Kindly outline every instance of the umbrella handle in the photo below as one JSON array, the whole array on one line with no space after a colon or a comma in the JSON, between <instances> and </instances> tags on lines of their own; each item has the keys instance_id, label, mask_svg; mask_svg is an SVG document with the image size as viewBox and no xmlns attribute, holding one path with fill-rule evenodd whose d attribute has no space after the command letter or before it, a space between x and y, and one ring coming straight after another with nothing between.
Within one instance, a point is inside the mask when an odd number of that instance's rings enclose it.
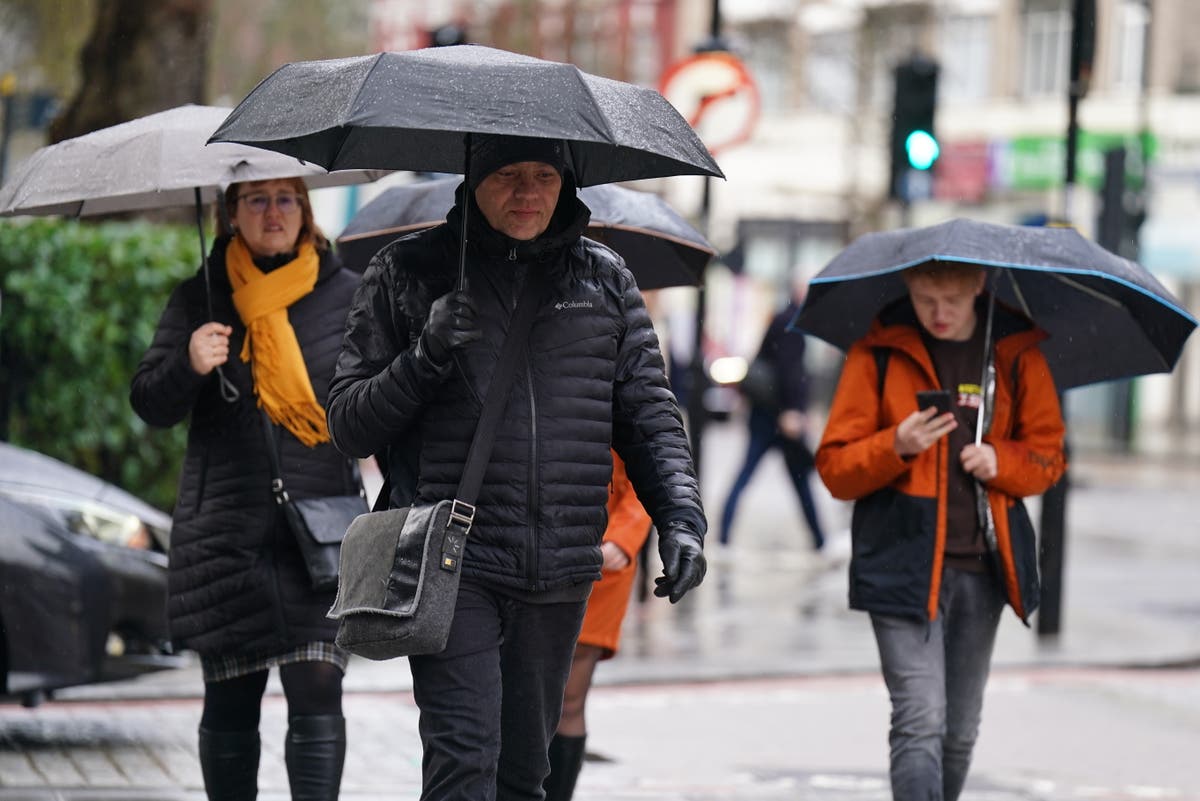
<instances>
[{"instance_id":1,"label":"umbrella handle","mask_svg":"<svg viewBox=\"0 0 1200 801\"><path fill-rule=\"evenodd\" d=\"M471 178L471 145L472 135L468 131L464 137L464 190L461 219L460 246L458 272L458 291L465 291L465 277L468 236L468 215L470 206Z\"/></svg>"},{"instance_id":2,"label":"umbrella handle","mask_svg":"<svg viewBox=\"0 0 1200 801\"><path fill-rule=\"evenodd\" d=\"M995 374L994 351L992 344L993 323L995 302L995 290L989 291L985 328L983 362L983 373L981 377L980 390L981 394L980 407L977 416L974 444L979 446L982 442L982 437L986 428L990 428L992 408L995 390Z\"/></svg>"},{"instance_id":3,"label":"umbrella handle","mask_svg":"<svg viewBox=\"0 0 1200 801\"><path fill-rule=\"evenodd\" d=\"M209 321L214 319L209 266L203 222L203 207L200 187L195 187L194 192L196 216L200 245L203 272L205 284L205 294ZM221 397L229 404L239 400L240 392L237 387L228 380L221 367L217 365L216 369Z\"/></svg>"}]
</instances>

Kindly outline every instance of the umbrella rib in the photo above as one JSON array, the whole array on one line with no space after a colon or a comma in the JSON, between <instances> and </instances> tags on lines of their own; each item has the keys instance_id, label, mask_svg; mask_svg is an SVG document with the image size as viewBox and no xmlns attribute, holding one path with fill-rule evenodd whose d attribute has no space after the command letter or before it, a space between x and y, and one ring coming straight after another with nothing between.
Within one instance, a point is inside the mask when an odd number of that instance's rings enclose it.
<instances>
[{"instance_id":1,"label":"umbrella rib","mask_svg":"<svg viewBox=\"0 0 1200 801\"><path fill-rule=\"evenodd\" d=\"M1004 269L1008 276L1011 287L1021 307L1027 318L1034 319L1027 301L1016 279L1014 272L1010 269Z\"/></svg>"},{"instance_id":2,"label":"umbrella rib","mask_svg":"<svg viewBox=\"0 0 1200 801\"><path fill-rule=\"evenodd\" d=\"M575 80L580 84L587 95L593 102L594 106L598 109L601 107L594 93L583 76L582 71L577 68L574 74ZM606 116L601 114L605 129L604 132L605 140L610 143L615 147L621 146L615 142L613 132Z\"/></svg>"},{"instance_id":3,"label":"umbrella rib","mask_svg":"<svg viewBox=\"0 0 1200 801\"><path fill-rule=\"evenodd\" d=\"M663 232L653 231L640 226L591 220L588 227L600 228L623 231L647 236L676 244L715 256L717 252L713 247L703 245L688 239Z\"/></svg>"},{"instance_id":4,"label":"umbrella rib","mask_svg":"<svg viewBox=\"0 0 1200 801\"><path fill-rule=\"evenodd\" d=\"M369 70L360 83L353 99L346 107L350 109L357 107L358 101L365 90L371 76L378 67L385 54L381 52L376 54ZM329 164L335 164L344 151L347 141L350 136L349 126L345 124L345 119L343 118L340 126L346 133L338 139L336 150ZM331 172L327 165L321 165L327 172Z\"/></svg>"},{"instance_id":5,"label":"umbrella rib","mask_svg":"<svg viewBox=\"0 0 1200 801\"><path fill-rule=\"evenodd\" d=\"M1080 283L1073 279L1059 273L1053 273L1056 279L1065 284L1092 297L1097 300L1107 303L1115 308L1124 309L1126 305L1114 298Z\"/></svg>"},{"instance_id":6,"label":"umbrella rib","mask_svg":"<svg viewBox=\"0 0 1200 801\"><path fill-rule=\"evenodd\" d=\"M337 242L350 242L359 240L404 233L431 228L444 223L445 219L438 219L413 223L366 231L354 234L337 237Z\"/></svg>"}]
</instances>

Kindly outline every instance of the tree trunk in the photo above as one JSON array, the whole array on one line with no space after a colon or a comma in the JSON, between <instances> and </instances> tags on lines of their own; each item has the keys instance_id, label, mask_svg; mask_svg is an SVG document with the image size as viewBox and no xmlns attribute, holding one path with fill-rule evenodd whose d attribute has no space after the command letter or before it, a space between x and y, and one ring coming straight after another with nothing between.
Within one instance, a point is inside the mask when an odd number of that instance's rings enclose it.
<instances>
[{"instance_id":1,"label":"tree trunk","mask_svg":"<svg viewBox=\"0 0 1200 801\"><path fill-rule=\"evenodd\" d=\"M82 52L80 88L63 113L50 126L50 142L56 142L184 104L204 102L213 6L213 0L107 0L96 4L95 26Z\"/></svg>"}]
</instances>

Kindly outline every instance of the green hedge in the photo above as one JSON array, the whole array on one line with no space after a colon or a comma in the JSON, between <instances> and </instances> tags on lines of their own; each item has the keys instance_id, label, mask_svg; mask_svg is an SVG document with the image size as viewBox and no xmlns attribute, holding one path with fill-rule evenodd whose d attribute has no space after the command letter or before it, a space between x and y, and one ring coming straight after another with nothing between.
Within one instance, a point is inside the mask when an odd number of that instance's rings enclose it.
<instances>
[{"instance_id":1,"label":"green hedge","mask_svg":"<svg viewBox=\"0 0 1200 801\"><path fill-rule=\"evenodd\" d=\"M130 377L151 339L170 292L181 279L194 273L199 262L199 241L195 227L116 222L94 224L54 220L0 223L0 438L48 454L108 480L169 512L173 504L186 433L183 424L168 430L150 428L133 413L128 401Z\"/></svg>"}]
</instances>

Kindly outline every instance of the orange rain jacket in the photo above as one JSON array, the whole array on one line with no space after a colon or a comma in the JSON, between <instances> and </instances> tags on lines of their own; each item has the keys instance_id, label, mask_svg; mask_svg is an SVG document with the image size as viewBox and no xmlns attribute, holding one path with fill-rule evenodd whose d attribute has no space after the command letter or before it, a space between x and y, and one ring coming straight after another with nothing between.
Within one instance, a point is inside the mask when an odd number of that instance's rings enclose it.
<instances>
[{"instance_id":1,"label":"orange rain jacket","mask_svg":"<svg viewBox=\"0 0 1200 801\"><path fill-rule=\"evenodd\" d=\"M845 362L816 459L818 473L836 499L854 500L850 573L850 607L867 611L932 620L936 619L946 533L946 500L949 459L947 437L916 457L901 458L894 449L895 428L917 408L916 391L941 388L910 303L903 299L882 312L866 336L850 348ZM994 324L996 383L993 421L982 439L996 450L998 474L989 484L989 499L996 529L1000 571L1009 603L1024 622L1037 607L1039 598L1035 532L1020 498L1046 492L1064 472L1064 425L1053 379L1037 344L1046 334L997 303ZM876 349L888 351L881 397Z\"/></svg>"},{"instance_id":2,"label":"orange rain jacket","mask_svg":"<svg viewBox=\"0 0 1200 801\"><path fill-rule=\"evenodd\" d=\"M652 525L651 518L640 503L628 478L624 462L612 451L613 471L609 489L608 521L603 540L614 542L631 560L624 568L615 571L603 570L601 579L595 583L590 595L578 643L603 648L602 659L614 657L619 648L620 634L638 567L638 555L648 537Z\"/></svg>"}]
</instances>

